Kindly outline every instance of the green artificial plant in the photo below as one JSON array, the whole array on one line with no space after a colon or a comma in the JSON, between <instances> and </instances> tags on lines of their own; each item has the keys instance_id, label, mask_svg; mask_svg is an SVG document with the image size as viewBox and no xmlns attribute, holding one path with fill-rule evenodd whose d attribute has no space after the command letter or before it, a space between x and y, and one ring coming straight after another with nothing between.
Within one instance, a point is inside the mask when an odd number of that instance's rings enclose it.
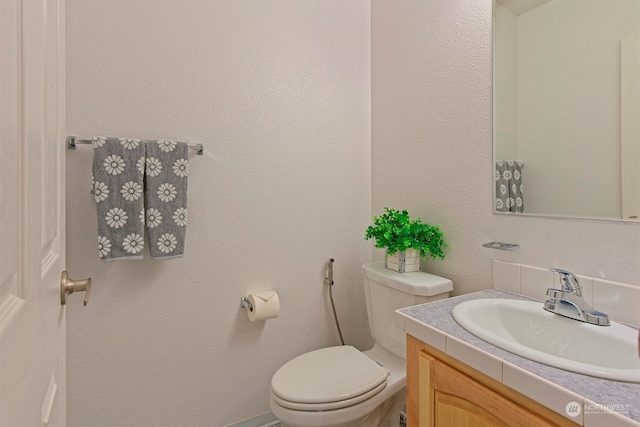
<instances>
[{"instance_id":1,"label":"green artificial plant","mask_svg":"<svg viewBox=\"0 0 640 427\"><path fill-rule=\"evenodd\" d=\"M375 239L375 246L379 248L385 248L390 255L410 249L414 249L420 252L421 257L425 257L428 252L433 259L437 258L444 259L444 248L448 246L443 239L443 234L438 226L433 226L426 223L422 223L420 219L412 221L407 210L400 211L385 207L385 213L378 217L373 217L373 225L368 227L366 231L365 240Z\"/></svg>"}]
</instances>

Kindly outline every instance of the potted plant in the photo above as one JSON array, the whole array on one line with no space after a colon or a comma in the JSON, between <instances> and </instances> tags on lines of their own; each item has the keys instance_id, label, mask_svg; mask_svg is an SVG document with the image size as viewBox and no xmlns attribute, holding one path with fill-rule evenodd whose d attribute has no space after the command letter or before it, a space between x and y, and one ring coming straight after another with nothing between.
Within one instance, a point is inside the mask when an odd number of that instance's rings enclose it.
<instances>
[{"instance_id":1,"label":"potted plant","mask_svg":"<svg viewBox=\"0 0 640 427\"><path fill-rule=\"evenodd\" d=\"M373 218L373 225L367 228L365 237L366 241L372 238L376 240L375 247L386 249L385 266L390 269L401 272L410 272L420 270L420 258L424 258L428 252L432 259L444 259L444 248L448 246L443 239L443 234L438 226L433 226L423 222L419 219L411 220L407 210L400 211L385 207L385 214Z\"/></svg>"}]
</instances>

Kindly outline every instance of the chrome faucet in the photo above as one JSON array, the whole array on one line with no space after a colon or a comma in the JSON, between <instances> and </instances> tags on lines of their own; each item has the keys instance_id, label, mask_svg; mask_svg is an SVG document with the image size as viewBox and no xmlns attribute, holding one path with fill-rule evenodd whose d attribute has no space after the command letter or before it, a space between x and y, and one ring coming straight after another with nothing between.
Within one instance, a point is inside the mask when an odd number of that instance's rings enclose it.
<instances>
[{"instance_id":1,"label":"chrome faucet","mask_svg":"<svg viewBox=\"0 0 640 427\"><path fill-rule=\"evenodd\" d=\"M561 289L549 288L546 293L549 298L544 303L544 309L553 313L577 320L592 324L603 326L610 326L610 321L608 315L596 310L585 301L582 295L582 288L576 276L572 273L568 271L560 269L550 268L549 271L560 274Z\"/></svg>"}]
</instances>

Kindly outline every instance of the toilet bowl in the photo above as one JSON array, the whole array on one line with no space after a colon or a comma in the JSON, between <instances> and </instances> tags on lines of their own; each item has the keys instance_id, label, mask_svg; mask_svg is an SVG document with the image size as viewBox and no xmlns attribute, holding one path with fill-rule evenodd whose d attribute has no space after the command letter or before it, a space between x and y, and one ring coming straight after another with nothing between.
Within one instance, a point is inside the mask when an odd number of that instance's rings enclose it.
<instances>
[{"instance_id":1,"label":"toilet bowl","mask_svg":"<svg viewBox=\"0 0 640 427\"><path fill-rule=\"evenodd\" d=\"M374 348L362 352L349 345L323 348L300 355L285 364L272 376L270 392L270 406L273 413L288 427L397 427L399 423L399 412L405 401L406 374L405 361L405 340L404 329L395 324L395 309L446 298L453 287L450 280L423 272L399 273L386 269L382 263L370 263L363 266L366 304L371 333L375 341Z\"/></svg>"},{"instance_id":2,"label":"toilet bowl","mask_svg":"<svg viewBox=\"0 0 640 427\"><path fill-rule=\"evenodd\" d=\"M396 394L402 394L396 400L404 400L404 392L406 381L404 360L379 346L362 353L349 345L325 348L306 353L285 364L272 378L271 397L270 405L273 413L288 426L327 427L367 426L366 419L375 416L375 410ZM313 368L307 370L304 366L308 361ZM299 394L293 395L293 390Z\"/></svg>"}]
</instances>

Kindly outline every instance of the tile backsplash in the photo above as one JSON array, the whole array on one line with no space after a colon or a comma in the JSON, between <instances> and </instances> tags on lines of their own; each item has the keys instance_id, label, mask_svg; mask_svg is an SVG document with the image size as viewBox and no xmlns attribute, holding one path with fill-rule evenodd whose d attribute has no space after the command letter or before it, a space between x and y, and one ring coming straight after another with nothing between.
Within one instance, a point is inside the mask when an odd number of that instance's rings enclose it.
<instances>
[{"instance_id":1,"label":"tile backsplash","mask_svg":"<svg viewBox=\"0 0 640 427\"><path fill-rule=\"evenodd\" d=\"M583 298L596 309L608 314L613 320L635 326L640 326L640 287L580 275L574 271L583 289ZM546 289L551 288L560 288L559 275L550 272L544 268L514 263L498 260L493 260L493 288L523 295L542 301L546 299Z\"/></svg>"}]
</instances>

